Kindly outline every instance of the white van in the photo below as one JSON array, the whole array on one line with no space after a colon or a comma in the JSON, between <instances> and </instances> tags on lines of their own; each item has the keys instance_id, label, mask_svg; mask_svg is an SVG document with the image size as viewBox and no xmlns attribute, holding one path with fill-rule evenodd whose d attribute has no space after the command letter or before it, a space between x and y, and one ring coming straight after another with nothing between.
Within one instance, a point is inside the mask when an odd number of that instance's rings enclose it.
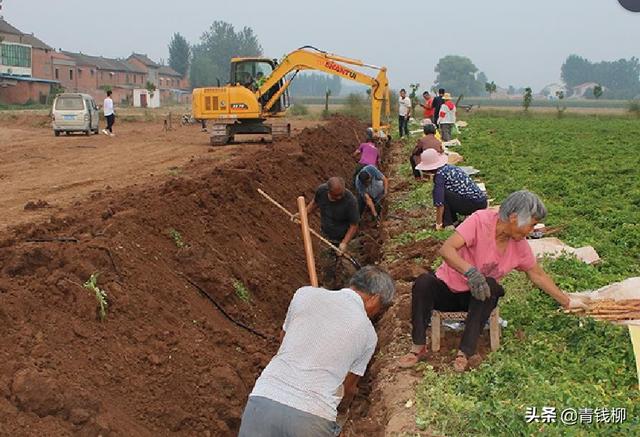
<instances>
[{"instance_id":1,"label":"white van","mask_svg":"<svg viewBox=\"0 0 640 437\"><path fill-rule=\"evenodd\" d=\"M95 100L89 94L73 93L64 93L57 96L54 101L52 109L52 125L55 136L59 136L62 131L68 134L72 132L83 132L86 136L92 133L99 134L99 112Z\"/></svg>"}]
</instances>

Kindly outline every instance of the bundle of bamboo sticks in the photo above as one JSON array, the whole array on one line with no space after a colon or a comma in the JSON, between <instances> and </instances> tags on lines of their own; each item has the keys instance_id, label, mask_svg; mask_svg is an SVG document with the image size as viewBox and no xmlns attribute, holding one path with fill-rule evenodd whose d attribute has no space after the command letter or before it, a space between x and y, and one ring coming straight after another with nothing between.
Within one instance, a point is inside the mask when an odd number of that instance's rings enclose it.
<instances>
[{"instance_id":1,"label":"bundle of bamboo sticks","mask_svg":"<svg viewBox=\"0 0 640 437\"><path fill-rule=\"evenodd\" d=\"M633 320L640 319L640 299L624 300L602 299L604 300L596 300L586 301L587 309L578 309L566 310L568 312L587 315L597 319L613 321Z\"/></svg>"}]
</instances>

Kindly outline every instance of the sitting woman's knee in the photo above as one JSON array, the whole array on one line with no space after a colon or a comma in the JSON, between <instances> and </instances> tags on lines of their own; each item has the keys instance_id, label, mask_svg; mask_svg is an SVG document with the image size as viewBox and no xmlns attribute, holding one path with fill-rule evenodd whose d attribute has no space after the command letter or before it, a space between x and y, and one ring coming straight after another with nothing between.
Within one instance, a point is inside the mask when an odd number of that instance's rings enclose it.
<instances>
[{"instance_id":1,"label":"sitting woman's knee","mask_svg":"<svg viewBox=\"0 0 640 437\"><path fill-rule=\"evenodd\" d=\"M428 293L432 293L434 289L437 285L438 280L433 273L423 273L416 279L413 285L412 290L412 294L416 294L418 293L423 294Z\"/></svg>"}]
</instances>

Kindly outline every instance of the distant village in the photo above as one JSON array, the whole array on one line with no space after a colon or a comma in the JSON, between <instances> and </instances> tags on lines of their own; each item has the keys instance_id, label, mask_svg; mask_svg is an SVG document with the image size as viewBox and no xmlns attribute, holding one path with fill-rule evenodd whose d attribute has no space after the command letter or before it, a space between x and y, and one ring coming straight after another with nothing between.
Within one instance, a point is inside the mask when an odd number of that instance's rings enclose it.
<instances>
[{"instance_id":1,"label":"distant village","mask_svg":"<svg viewBox=\"0 0 640 437\"><path fill-rule=\"evenodd\" d=\"M55 49L32 34L24 33L0 17L0 105L47 104L50 100L50 96L61 91L87 93L100 102L109 88L112 92L114 100L120 104L142 107L157 107L170 104L189 103L191 96L189 81L170 67L157 63L144 54L133 53L126 58L116 59L58 50Z\"/></svg>"}]
</instances>

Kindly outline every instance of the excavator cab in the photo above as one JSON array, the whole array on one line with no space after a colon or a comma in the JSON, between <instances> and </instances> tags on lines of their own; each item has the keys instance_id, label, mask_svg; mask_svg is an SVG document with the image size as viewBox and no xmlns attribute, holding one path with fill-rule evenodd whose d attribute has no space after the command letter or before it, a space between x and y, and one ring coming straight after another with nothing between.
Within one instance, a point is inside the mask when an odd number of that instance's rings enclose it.
<instances>
[{"instance_id":1,"label":"excavator cab","mask_svg":"<svg viewBox=\"0 0 640 437\"><path fill-rule=\"evenodd\" d=\"M266 58L232 58L230 72L230 83L233 85L240 85L245 87L254 92L256 92L277 66L277 61ZM289 97L288 92L285 92L280 100L275 103L269 112L275 114L283 112L289 105ZM259 100L262 105L268 102L273 95L280 90L280 87L284 85L281 79L277 84L272 87L264 94L259 96Z\"/></svg>"}]
</instances>

